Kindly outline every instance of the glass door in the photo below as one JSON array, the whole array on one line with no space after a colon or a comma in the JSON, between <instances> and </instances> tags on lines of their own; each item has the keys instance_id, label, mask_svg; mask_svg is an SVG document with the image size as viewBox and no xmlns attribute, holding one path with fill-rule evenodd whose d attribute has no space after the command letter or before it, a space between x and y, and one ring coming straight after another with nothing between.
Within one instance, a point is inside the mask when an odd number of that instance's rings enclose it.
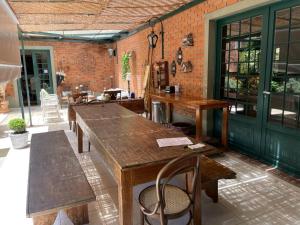
<instances>
[{"instance_id":1,"label":"glass door","mask_svg":"<svg viewBox=\"0 0 300 225\"><path fill-rule=\"evenodd\" d=\"M229 135L229 142L232 147L282 168L300 175L300 0L292 0L278 3L262 8L219 21L218 26L217 66L216 91L216 97L230 102ZM215 122L217 126L221 118L217 113Z\"/></svg>"},{"instance_id":2,"label":"glass door","mask_svg":"<svg viewBox=\"0 0 300 225\"><path fill-rule=\"evenodd\" d=\"M263 10L256 10L241 16L239 16L224 20L218 24L219 34L218 33L221 52L217 53L219 56L218 66L219 80L216 82L219 83L216 94L219 98L228 101L230 105L229 141L231 145L239 149L243 149L254 155L259 155L261 138L261 123L263 112L262 108L261 91L263 87L265 71L261 68L265 60L266 52L264 47L267 27L265 16L266 12Z\"/></svg>"},{"instance_id":3,"label":"glass door","mask_svg":"<svg viewBox=\"0 0 300 225\"><path fill-rule=\"evenodd\" d=\"M48 50L33 50L32 53L34 68L34 70L36 82L37 98L39 103L40 103L40 91L41 89L45 89L48 93L53 93L53 84L51 68L50 53Z\"/></svg>"},{"instance_id":4,"label":"glass door","mask_svg":"<svg viewBox=\"0 0 300 225\"><path fill-rule=\"evenodd\" d=\"M51 67L51 63L50 54L49 50L25 50L25 58L27 69L27 74L29 90L30 99L31 105L35 105L40 104L40 91L43 87L49 93L53 93L53 84ZM27 105L27 100L24 71L22 68L22 74L21 85L23 97L24 104ZM22 51L21 53L21 59L23 64Z\"/></svg>"},{"instance_id":5,"label":"glass door","mask_svg":"<svg viewBox=\"0 0 300 225\"><path fill-rule=\"evenodd\" d=\"M264 158L269 161L289 171L296 171L300 174L300 82L300 0L296 0L276 5L270 8L270 13L269 46L268 44L269 53L267 67L267 78L264 93L264 107L265 111L264 120L263 140Z\"/></svg>"}]
</instances>

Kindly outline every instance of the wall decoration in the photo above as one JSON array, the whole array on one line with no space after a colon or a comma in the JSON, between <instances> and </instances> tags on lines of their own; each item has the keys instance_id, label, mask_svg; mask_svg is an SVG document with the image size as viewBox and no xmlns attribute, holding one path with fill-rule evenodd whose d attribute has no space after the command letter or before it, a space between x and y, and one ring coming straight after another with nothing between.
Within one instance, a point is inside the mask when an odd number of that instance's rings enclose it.
<instances>
[{"instance_id":1,"label":"wall decoration","mask_svg":"<svg viewBox=\"0 0 300 225\"><path fill-rule=\"evenodd\" d=\"M168 61L160 61L153 64L153 66L152 73L154 85L155 88L165 89L165 87L169 85L169 68Z\"/></svg>"},{"instance_id":2,"label":"wall decoration","mask_svg":"<svg viewBox=\"0 0 300 225\"><path fill-rule=\"evenodd\" d=\"M192 68L193 68L191 61L186 61L188 62L183 62L181 66L182 73L183 72L185 73L192 72Z\"/></svg>"},{"instance_id":3,"label":"wall decoration","mask_svg":"<svg viewBox=\"0 0 300 225\"><path fill-rule=\"evenodd\" d=\"M183 60L183 53L180 47L179 48L176 53L176 60L178 64L178 65L182 65L181 64Z\"/></svg>"},{"instance_id":4,"label":"wall decoration","mask_svg":"<svg viewBox=\"0 0 300 225\"><path fill-rule=\"evenodd\" d=\"M176 74L176 64L175 60L173 60L170 66L170 71L173 76L174 78Z\"/></svg>"},{"instance_id":5,"label":"wall decoration","mask_svg":"<svg viewBox=\"0 0 300 225\"><path fill-rule=\"evenodd\" d=\"M184 37L182 41L182 45L185 47L192 46L194 45L193 36L193 35L194 34L190 33Z\"/></svg>"}]
</instances>

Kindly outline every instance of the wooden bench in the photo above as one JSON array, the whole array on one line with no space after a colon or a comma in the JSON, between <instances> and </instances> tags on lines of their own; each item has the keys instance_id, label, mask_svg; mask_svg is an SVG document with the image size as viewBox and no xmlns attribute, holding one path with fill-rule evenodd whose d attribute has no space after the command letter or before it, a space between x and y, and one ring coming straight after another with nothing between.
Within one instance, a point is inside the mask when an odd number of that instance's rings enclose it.
<instances>
[{"instance_id":1,"label":"wooden bench","mask_svg":"<svg viewBox=\"0 0 300 225\"><path fill-rule=\"evenodd\" d=\"M63 209L75 225L80 225L88 223L88 208L87 203L96 200L94 193L85 176L84 172L81 167L63 130L53 132L41 133L32 135L31 144L28 182L27 205L27 216L32 217L35 225L53 225L58 211Z\"/></svg>"},{"instance_id":2,"label":"wooden bench","mask_svg":"<svg viewBox=\"0 0 300 225\"><path fill-rule=\"evenodd\" d=\"M236 177L236 173L230 169L217 162L214 160L207 157L203 156L201 160L201 165L200 163L201 169L201 177L202 189L205 190L206 194L215 202L219 201L218 200L218 180L223 179L235 179Z\"/></svg>"}]
</instances>

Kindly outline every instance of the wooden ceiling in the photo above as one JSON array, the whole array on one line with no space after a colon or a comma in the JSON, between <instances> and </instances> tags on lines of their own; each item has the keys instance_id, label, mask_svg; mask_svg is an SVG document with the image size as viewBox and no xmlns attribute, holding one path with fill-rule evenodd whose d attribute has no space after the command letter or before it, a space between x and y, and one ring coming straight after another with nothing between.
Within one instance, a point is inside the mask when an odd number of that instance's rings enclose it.
<instances>
[{"instance_id":1,"label":"wooden ceiling","mask_svg":"<svg viewBox=\"0 0 300 225\"><path fill-rule=\"evenodd\" d=\"M56 31L79 30L131 30L139 26L144 23L152 17L159 17L173 11L182 6L192 1L193 0L6 0L9 4L19 20L21 29L26 32L39 32Z\"/></svg>"}]
</instances>

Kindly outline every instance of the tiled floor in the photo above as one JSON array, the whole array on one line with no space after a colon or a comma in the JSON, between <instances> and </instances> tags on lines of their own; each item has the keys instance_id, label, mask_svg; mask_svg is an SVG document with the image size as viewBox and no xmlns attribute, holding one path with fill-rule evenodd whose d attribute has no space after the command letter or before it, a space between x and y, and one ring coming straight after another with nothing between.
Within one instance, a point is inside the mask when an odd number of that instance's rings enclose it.
<instances>
[{"instance_id":1,"label":"tiled floor","mask_svg":"<svg viewBox=\"0 0 300 225\"><path fill-rule=\"evenodd\" d=\"M265 166L238 154L229 152L223 156L216 158L219 162L229 167L237 172L237 179L233 180L221 180L219 183L219 203L214 203L207 197L203 193L202 211L204 225L260 225L274 224L279 225L300 224L300 188L281 179L270 172L270 167ZM97 201L90 204L89 207L90 225L111 225L118 224L118 210L117 187L114 180L106 169L103 162L93 147L91 153L86 152L80 155L76 153L76 141L75 134L68 130L68 126L66 122L62 122L44 125L38 108L34 108L34 122L37 126L30 128L30 133L43 132L50 130L64 129L85 172L89 181L93 188L97 197ZM32 225L32 219L26 219L25 211L26 207L26 195L28 168L29 152L29 148L18 150L10 149L1 164L0 160L0 224L7 225ZM5 125L8 117L10 118L19 112L13 112L8 115L1 121L0 128L0 158L4 148L6 150L11 146L5 130ZM135 200L134 209L135 214L134 219L136 225L138 225L138 209ZM146 185L135 187L134 193L135 199L139 192ZM182 221L177 221L172 224L182 225ZM66 110L62 110L63 117L66 118Z\"/></svg>"}]
</instances>

